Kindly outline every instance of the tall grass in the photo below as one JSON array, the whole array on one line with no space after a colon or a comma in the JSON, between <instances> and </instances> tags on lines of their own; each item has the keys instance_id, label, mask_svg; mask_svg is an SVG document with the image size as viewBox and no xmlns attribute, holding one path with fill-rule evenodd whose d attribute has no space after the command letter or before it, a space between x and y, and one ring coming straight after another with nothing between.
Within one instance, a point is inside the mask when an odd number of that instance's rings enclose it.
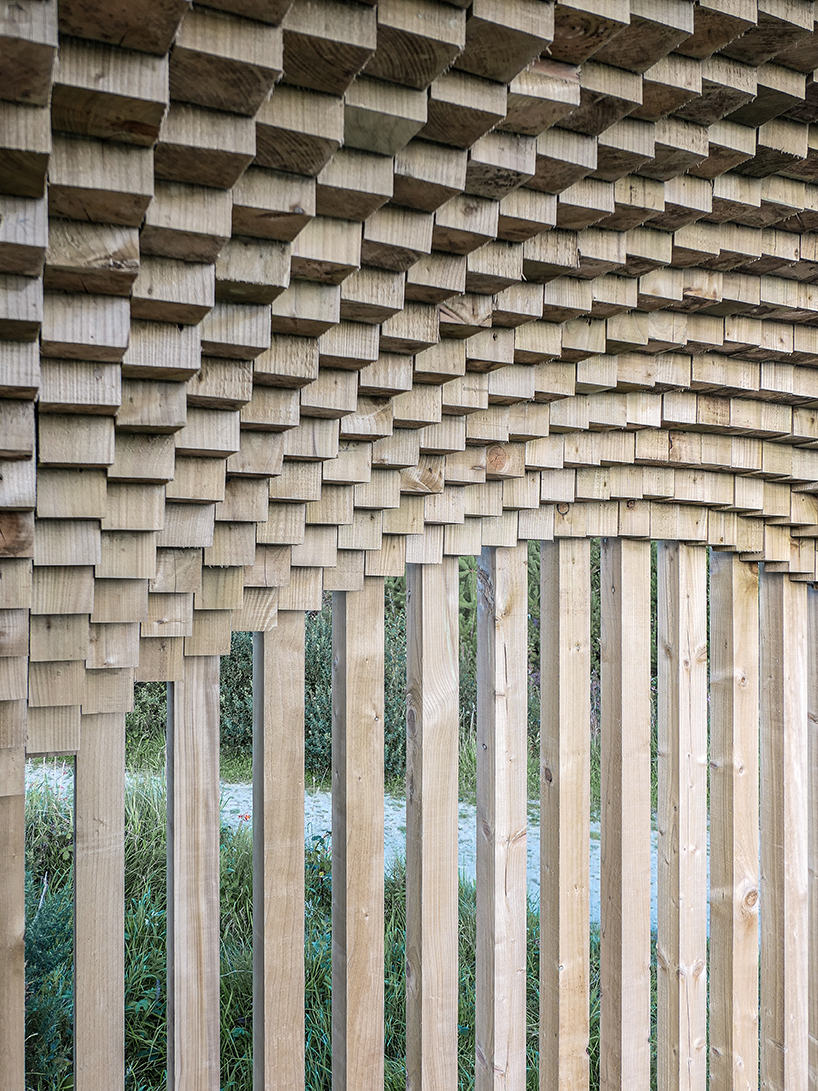
<instances>
[{"instance_id":1,"label":"tall grass","mask_svg":"<svg viewBox=\"0 0 818 1091\"><path fill-rule=\"evenodd\" d=\"M28 790L26 805L27 930L26 937L26 1038L27 1085L30 1091L58 1091L72 1087L72 998L73 842L71 800L45 787ZM167 1036L166 951L166 801L163 783L154 778L133 778L126 792L125 914L126 1091L156 1091L164 1086ZM221 1085L223 1091L252 1091L252 838L248 827L221 830ZM306 912L305 916L307 1091L331 1091L331 862L329 836L314 838L305 850ZM405 1088L405 869L399 861L385 876L385 1089L392 1091ZM474 1087L476 920L475 885L461 879L459 897L460 993L458 1015L459 1091ZM533 1091L538 1083L539 917L529 906L527 952L527 1087ZM591 935L591 1087L598 1088L599 1008L599 935Z\"/></svg>"}]
</instances>

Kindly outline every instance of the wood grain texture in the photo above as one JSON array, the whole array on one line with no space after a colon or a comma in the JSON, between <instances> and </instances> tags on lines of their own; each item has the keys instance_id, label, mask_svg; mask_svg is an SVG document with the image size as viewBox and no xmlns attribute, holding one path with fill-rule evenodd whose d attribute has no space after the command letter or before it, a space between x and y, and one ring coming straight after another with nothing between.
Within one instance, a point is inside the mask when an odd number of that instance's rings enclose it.
<instances>
[{"instance_id":1,"label":"wood grain texture","mask_svg":"<svg viewBox=\"0 0 818 1091\"><path fill-rule=\"evenodd\" d=\"M333 593L332 764L332 1083L334 1091L382 1091L384 1075L384 812L383 808L384 712L384 591L381 577L366 577L362 591Z\"/></svg>"},{"instance_id":2,"label":"wood grain texture","mask_svg":"<svg viewBox=\"0 0 818 1091\"><path fill-rule=\"evenodd\" d=\"M217 655L185 657L181 679L169 685L167 767L168 793L168 1091L218 1091L220 1084L219 1021L220 976L219 935L219 659Z\"/></svg>"},{"instance_id":3,"label":"wood grain texture","mask_svg":"<svg viewBox=\"0 0 818 1091\"><path fill-rule=\"evenodd\" d=\"M706 973L707 704L706 553L703 547L673 542L659 542L657 578L658 628L657 642L659 733L658 768L658 1028L657 1057L660 1088L704 1090L706 1077Z\"/></svg>"},{"instance_id":4,"label":"wood grain texture","mask_svg":"<svg viewBox=\"0 0 818 1091\"><path fill-rule=\"evenodd\" d=\"M818 588L810 587L807 594L809 645L808 674L808 789L809 825L808 854L809 939L809 1085L809 1091L814 1091L818 1086Z\"/></svg>"},{"instance_id":5,"label":"wood grain texture","mask_svg":"<svg viewBox=\"0 0 818 1091\"><path fill-rule=\"evenodd\" d=\"M562 539L541 544L541 877L540 1000L540 1088L567 1087L588 1088L589 993L590 687L590 542L586 539Z\"/></svg>"},{"instance_id":6,"label":"wood grain texture","mask_svg":"<svg viewBox=\"0 0 818 1091\"><path fill-rule=\"evenodd\" d=\"M81 749L75 762L75 874L74 964L75 968L74 1069L76 1091L103 1091L124 1085L125 1069L124 955L125 951L124 921L125 725L123 713L83 715L81 725Z\"/></svg>"},{"instance_id":7,"label":"wood grain texture","mask_svg":"<svg viewBox=\"0 0 818 1091\"><path fill-rule=\"evenodd\" d=\"M459 718L458 631L459 587L457 558L446 557L441 565L410 565L407 570L407 783L406 808L407 850L407 1091L453 1091L457 1086L458 958L458 772Z\"/></svg>"},{"instance_id":8,"label":"wood grain texture","mask_svg":"<svg viewBox=\"0 0 818 1091\"><path fill-rule=\"evenodd\" d=\"M758 920L759 904L758 637L758 567L741 562L736 554L713 552L710 557L710 650L711 664L710 805L710 900L711 908L710 975L710 1078L712 1091L754 1091L758 1084Z\"/></svg>"},{"instance_id":9,"label":"wood grain texture","mask_svg":"<svg viewBox=\"0 0 818 1091\"><path fill-rule=\"evenodd\" d=\"M600 1086L607 1091L627 1091L631 1088L648 1086L650 1074L650 846L651 812L650 779L651 742L650 643L651 632L650 601L651 550L649 542L619 538L602 540L600 579L601 611L600 659L601 671L601 1009Z\"/></svg>"},{"instance_id":10,"label":"wood grain texture","mask_svg":"<svg viewBox=\"0 0 818 1091\"><path fill-rule=\"evenodd\" d=\"M526 774L527 729L527 544L520 544L512 548L484 548L478 560L477 672L478 679L477 770L477 939L475 1028L476 1040L476 1091L521 1091L525 1084L526 852L527 807Z\"/></svg>"},{"instance_id":11,"label":"wood grain texture","mask_svg":"<svg viewBox=\"0 0 818 1091\"><path fill-rule=\"evenodd\" d=\"M304 612L281 611L276 628L254 634L253 690L254 706L254 768L253 797L254 879L254 929L253 1078L255 1091L297 1091L305 1085L304 990Z\"/></svg>"},{"instance_id":12,"label":"wood grain texture","mask_svg":"<svg viewBox=\"0 0 818 1091\"><path fill-rule=\"evenodd\" d=\"M760 579L761 807L761 1086L772 1091L806 1091L809 1079L808 1051L808 831L807 766L808 748L807 596L805 585L789 581L786 575L763 572Z\"/></svg>"},{"instance_id":13,"label":"wood grain texture","mask_svg":"<svg viewBox=\"0 0 818 1091\"><path fill-rule=\"evenodd\" d=\"M25 1087L25 959L24 937L25 917L25 873L24 770L25 756L23 746L0 749L0 871L4 879L0 885L0 1009L4 1013L0 1022L0 1070L3 1074L3 1082L8 1091L22 1091Z\"/></svg>"}]
</instances>

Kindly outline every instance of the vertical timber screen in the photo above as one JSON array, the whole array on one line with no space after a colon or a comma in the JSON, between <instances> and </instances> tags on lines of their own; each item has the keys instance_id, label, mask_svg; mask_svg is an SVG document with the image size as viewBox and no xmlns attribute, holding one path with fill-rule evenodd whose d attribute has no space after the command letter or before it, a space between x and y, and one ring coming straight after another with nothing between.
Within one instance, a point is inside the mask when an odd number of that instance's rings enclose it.
<instances>
[{"instance_id":1,"label":"vertical timber screen","mask_svg":"<svg viewBox=\"0 0 818 1091\"><path fill-rule=\"evenodd\" d=\"M601 785L599 1072L590 1066L590 820L592 581L590 538L568 535L540 545L541 718L540 775L539 1087L543 1090L597 1086L610 1091L757 1089L807 1090L814 1085L816 1025L816 743L818 595L800 582L700 544L658 542L656 576L657 632L658 808L652 816L651 544L647 539L603 538L600 551ZM528 543L484 548L478 559L477 912L475 1088L522 1091L534 1076L526 1071L527 626ZM408 1091L455 1091L458 1085L458 559L447 555L441 563L408 565L406 1069ZM384 1079L384 580L365 576L358 590L334 592L332 736L332 1085L335 1091L381 1091ZM304 989L304 609L288 608L254 638L254 1091L294 1091L305 1086ZM168 704L168 1085L175 1091L218 1091L219 1073L218 656L185 656ZM106 1091L124 1086L122 921L124 756L122 716L83 716L83 746L76 763L75 1085L79 1091ZM3 860L0 1058L8 1091L23 1091L22 752L6 747L0 767ZM653 827L658 847L658 918L655 971L651 967L651 847ZM655 1025L652 1021L652 973L656 980Z\"/></svg>"}]
</instances>

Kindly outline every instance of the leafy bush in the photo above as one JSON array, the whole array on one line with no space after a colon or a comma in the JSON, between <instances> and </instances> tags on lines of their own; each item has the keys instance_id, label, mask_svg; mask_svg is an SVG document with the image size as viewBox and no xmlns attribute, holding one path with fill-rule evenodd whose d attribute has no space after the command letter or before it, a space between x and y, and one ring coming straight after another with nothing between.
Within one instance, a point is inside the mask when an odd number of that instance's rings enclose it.
<instances>
[{"instance_id":1,"label":"leafy bush","mask_svg":"<svg viewBox=\"0 0 818 1091\"><path fill-rule=\"evenodd\" d=\"M331 692L332 658L332 628L331 597L326 595L320 612L310 612L305 617L305 766L308 771L320 777L329 777L331 768L331 727L332 715Z\"/></svg>"},{"instance_id":2,"label":"leafy bush","mask_svg":"<svg viewBox=\"0 0 818 1091\"><path fill-rule=\"evenodd\" d=\"M253 734L253 634L249 632L233 632L230 655L222 656L220 662L220 735L221 747L228 752L251 754Z\"/></svg>"}]
</instances>

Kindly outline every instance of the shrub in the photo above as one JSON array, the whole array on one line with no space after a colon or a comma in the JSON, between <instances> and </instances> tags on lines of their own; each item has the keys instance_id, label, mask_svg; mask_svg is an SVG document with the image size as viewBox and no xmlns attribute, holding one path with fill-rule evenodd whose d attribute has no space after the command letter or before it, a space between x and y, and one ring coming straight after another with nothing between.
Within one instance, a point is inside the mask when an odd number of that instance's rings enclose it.
<instances>
[{"instance_id":1,"label":"shrub","mask_svg":"<svg viewBox=\"0 0 818 1091\"><path fill-rule=\"evenodd\" d=\"M331 769L331 720L332 628L331 597L326 595L321 611L311 612L305 616L305 766L308 771L320 777L328 777Z\"/></svg>"},{"instance_id":2,"label":"shrub","mask_svg":"<svg viewBox=\"0 0 818 1091\"><path fill-rule=\"evenodd\" d=\"M222 748L228 752L252 754L253 724L253 698L252 694L253 672L253 634L249 632L234 632L231 637L231 653L220 658L220 739Z\"/></svg>"}]
</instances>

